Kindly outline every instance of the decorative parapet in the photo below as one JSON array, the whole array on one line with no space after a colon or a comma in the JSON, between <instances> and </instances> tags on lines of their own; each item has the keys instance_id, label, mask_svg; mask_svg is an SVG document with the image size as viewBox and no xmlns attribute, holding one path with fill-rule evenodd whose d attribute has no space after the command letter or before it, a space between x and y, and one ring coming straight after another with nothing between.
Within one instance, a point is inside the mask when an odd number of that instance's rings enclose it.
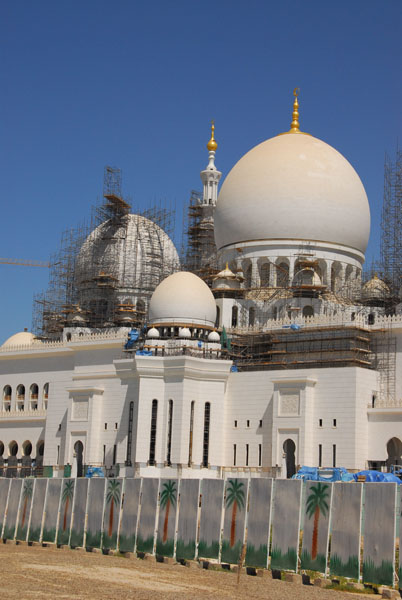
<instances>
[{"instance_id":1,"label":"decorative parapet","mask_svg":"<svg viewBox=\"0 0 402 600\"><path fill-rule=\"evenodd\" d=\"M259 324L251 327L243 327L229 328L227 333L239 333L266 332L279 329L295 327L343 327L361 327L373 330L392 327L395 326L402 327L402 315L375 316L374 323L369 323L369 319L368 315L356 315L353 320L342 315L329 316L325 315L319 315L311 317L298 317L294 319L285 318L283 319L271 319L266 321L263 325Z\"/></svg>"},{"instance_id":2,"label":"decorative parapet","mask_svg":"<svg viewBox=\"0 0 402 600\"><path fill-rule=\"evenodd\" d=\"M6 410L0 411L0 421L13 420L22 420L33 419L37 420L46 418L47 413L47 409L38 409L34 410L12 410L8 411Z\"/></svg>"}]
</instances>

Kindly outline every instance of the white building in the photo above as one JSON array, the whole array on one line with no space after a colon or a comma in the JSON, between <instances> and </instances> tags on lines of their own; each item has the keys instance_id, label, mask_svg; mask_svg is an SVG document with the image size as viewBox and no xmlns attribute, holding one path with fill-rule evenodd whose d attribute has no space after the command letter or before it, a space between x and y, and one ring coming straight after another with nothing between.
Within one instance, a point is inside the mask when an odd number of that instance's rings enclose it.
<instances>
[{"instance_id":1,"label":"white building","mask_svg":"<svg viewBox=\"0 0 402 600\"><path fill-rule=\"evenodd\" d=\"M10 337L0 349L0 389L3 395L0 410L0 453L9 470L18 465L28 468L32 461L52 468L54 476L63 473L67 464L80 476L84 465L105 466L122 475L216 477L239 472L253 476L291 476L297 465L342 466L352 470L390 465L402 461L402 313L386 310L389 287L376 277L363 286L361 276L370 225L369 207L363 184L347 160L327 144L299 130L297 96L290 130L256 146L237 163L226 177L216 203L217 187L221 176L214 163L217 146L213 136L208 145L209 165L202 173L205 205L210 206L208 218L214 220L220 270L211 289L193 273L175 272L158 284L149 304L146 336L125 345L130 327L89 329L81 319L68 325L58 341L42 341L25 331ZM80 252L76 277L85 284L85 261L93 262L90 236ZM142 253L136 250L135 271L127 285L134 296ZM178 258L172 243L165 234L154 245L162 244L174 263ZM106 247L102 253L106 265L114 261L124 270L116 252L108 259ZM136 246L135 218L130 216L132 244ZM91 290L83 287L86 304L91 302ZM124 273L118 273L124 288Z\"/></svg>"}]
</instances>

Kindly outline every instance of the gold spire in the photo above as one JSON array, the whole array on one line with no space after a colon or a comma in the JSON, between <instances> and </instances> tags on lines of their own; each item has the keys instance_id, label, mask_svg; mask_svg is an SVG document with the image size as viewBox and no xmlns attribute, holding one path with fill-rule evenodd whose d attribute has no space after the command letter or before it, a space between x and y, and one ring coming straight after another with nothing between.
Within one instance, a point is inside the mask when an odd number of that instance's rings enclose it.
<instances>
[{"instance_id":1,"label":"gold spire","mask_svg":"<svg viewBox=\"0 0 402 600\"><path fill-rule=\"evenodd\" d=\"M293 106L292 120L290 132L295 133L300 133L299 119L298 102L298 95L300 91L300 89L299 88L295 88L293 92L293 94L295 98Z\"/></svg>"},{"instance_id":2,"label":"gold spire","mask_svg":"<svg viewBox=\"0 0 402 600\"><path fill-rule=\"evenodd\" d=\"M214 137L214 133L215 127L213 119L211 122L211 137L207 145L207 149L210 151L216 151L218 146L217 142L216 142Z\"/></svg>"}]
</instances>

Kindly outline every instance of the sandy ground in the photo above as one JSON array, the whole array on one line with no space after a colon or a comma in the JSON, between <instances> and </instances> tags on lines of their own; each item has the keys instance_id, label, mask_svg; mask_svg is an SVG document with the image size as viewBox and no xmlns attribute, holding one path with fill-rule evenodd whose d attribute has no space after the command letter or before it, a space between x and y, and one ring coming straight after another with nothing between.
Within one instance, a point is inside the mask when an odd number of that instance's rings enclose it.
<instances>
[{"instance_id":1,"label":"sandy ground","mask_svg":"<svg viewBox=\"0 0 402 600\"><path fill-rule=\"evenodd\" d=\"M115 599L134 599L139 600L162 599L186 599L199 600L222 598L234 599L295 600L350 600L366 596L321 589L264 578L254 577L242 573L239 586L237 584L237 574L231 572L189 568L179 565L168 565L141 560L90 553L67 549L7 545L0 544L1 571L0 582L0 598L9 599L94 599L98 600Z\"/></svg>"}]
</instances>

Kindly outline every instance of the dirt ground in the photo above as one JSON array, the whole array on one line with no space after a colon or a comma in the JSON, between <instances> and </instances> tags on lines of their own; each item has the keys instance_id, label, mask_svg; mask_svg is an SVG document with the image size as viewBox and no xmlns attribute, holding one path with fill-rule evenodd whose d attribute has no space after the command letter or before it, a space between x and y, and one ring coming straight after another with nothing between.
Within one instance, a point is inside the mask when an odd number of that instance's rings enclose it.
<instances>
[{"instance_id":1,"label":"dirt ground","mask_svg":"<svg viewBox=\"0 0 402 600\"><path fill-rule=\"evenodd\" d=\"M238 599L291 600L350 600L366 596L327 590L269 579L249 576L243 570L237 587L237 574L232 572L207 570L176 565L167 565L138 559L104 555L50 547L46 548L7 544L0 544L1 571L0 582L0 598L9 600L16 599L21 600L38 598L45 599L75 599L117 600L132 599L140 600L161 599L186 599L199 600L222 598Z\"/></svg>"}]
</instances>

